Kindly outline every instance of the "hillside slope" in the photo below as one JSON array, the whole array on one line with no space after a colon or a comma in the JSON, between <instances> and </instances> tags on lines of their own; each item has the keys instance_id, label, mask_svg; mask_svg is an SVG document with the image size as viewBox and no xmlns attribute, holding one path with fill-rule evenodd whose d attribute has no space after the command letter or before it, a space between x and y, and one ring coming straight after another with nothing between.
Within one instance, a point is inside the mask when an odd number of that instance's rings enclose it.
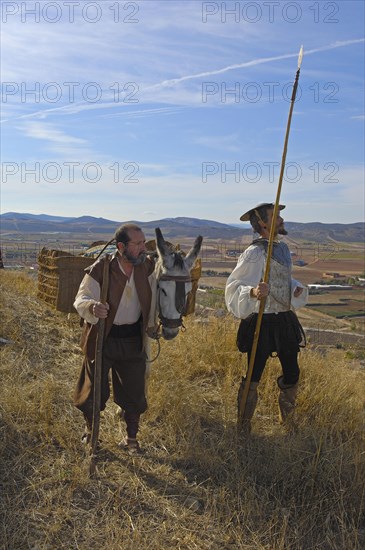
<instances>
[{"instance_id":1,"label":"hillside slope","mask_svg":"<svg viewBox=\"0 0 365 550\"><path fill-rule=\"evenodd\" d=\"M101 423L102 448L98 457L98 480L88 478L88 459L80 441L82 426L81 416L72 406L72 393L81 360L78 343L80 329L76 315L70 320L39 302L36 297L35 283L24 274L1 270L0 279L3 290L1 315L3 322L1 336L14 342L1 348L0 430L1 442L0 540L3 550L41 549L180 550L311 550L360 550L365 544L365 523L363 502L365 473L363 449L365 373L350 367L342 350L324 357L307 350L301 353L302 382L296 415L287 431L278 424L275 381L278 371L277 360L271 359L260 385L260 399L251 437L247 441L236 435L236 392L242 371L242 359L235 348L236 322L229 318L198 324L194 318L186 319L187 330L171 342L162 342L161 356L152 365L149 389L149 409L143 420L141 439L146 454L138 458L128 457L119 446L118 421L112 404L108 405Z\"/></svg>"}]
</instances>

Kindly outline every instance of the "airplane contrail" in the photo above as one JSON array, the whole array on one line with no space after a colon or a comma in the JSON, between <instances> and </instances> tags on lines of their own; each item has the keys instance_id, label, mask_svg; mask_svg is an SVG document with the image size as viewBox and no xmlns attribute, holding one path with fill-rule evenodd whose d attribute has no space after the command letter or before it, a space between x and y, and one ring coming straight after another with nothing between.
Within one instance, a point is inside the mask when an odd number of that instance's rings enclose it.
<instances>
[{"instance_id":1,"label":"airplane contrail","mask_svg":"<svg viewBox=\"0 0 365 550\"><path fill-rule=\"evenodd\" d=\"M298 53L297 52L293 54L282 54L284 55L256 59L246 62L227 66L223 68L191 75L187 75L179 78L170 79L154 85L146 89L154 89L158 87L163 87L176 84L188 80L220 74L233 70L243 68L254 66L261 64L277 61L289 58L298 57ZM354 44L365 42L365 38L345 41L339 41L322 47L304 51L304 55L309 55L324 51L326 51Z\"/></svg>"},{"instance_id":2,"label":"airplane contrail","mask_svg":"<svg viewBox=\"0 0 365 550\"><path fill-rule=\"evenodd\" d=\"M186 81L225 73L234 70L282 60L285 59L298 57L298 52L294 53L254 59L246 62L231 65L218 69L184 76L163 81L142 89L143 92L155 90L162 88L171 87L179 83ZM27 119L35 117L45 118L52 113L56 113L74 114L81 111L92 109L97 109L114 108L119 106L123 106L126 104L111 102L85 104L84 103L62 106L23 115L16 117L16 119ZM328 45L304 51L305 56L335 49L365 42L365 38L342 41L337 41ZM10 119L1 121L7 123Z\"/></svg>"}]
</instances>

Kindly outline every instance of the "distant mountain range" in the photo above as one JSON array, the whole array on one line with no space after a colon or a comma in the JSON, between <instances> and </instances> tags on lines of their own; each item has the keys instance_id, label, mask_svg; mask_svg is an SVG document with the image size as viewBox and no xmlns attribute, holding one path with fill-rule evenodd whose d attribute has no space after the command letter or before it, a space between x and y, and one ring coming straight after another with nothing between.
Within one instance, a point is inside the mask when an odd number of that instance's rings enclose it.
<instances>
[{"instance_id":1,"label":"distant mountain range","mask_svg":"<svg viewBox=\"0 0 365 550\"><path fill-rule=\"evenodd\" d=\"M95 234L112 235L117 227L123 223L134 220L116 221L91 216L73 217L54 216L43 214L37 215L25 213L8 212L0 215L0 228L2 233L23 234L50 233ZM160 227L166 238L187 237L195 237L199 234L206 238L221 240L231 240L240 239L243 235L252 235L252 230L249 224L234 225L226 224L210 220L186 217L177 217L175 218L166 218L147 222L135 221L143 230L148 238L154 238L154 228ZM361 222L349 224L326 224L318 222L306 223L284 222L291 239L306 240L313 242L337 241L342 242L364 242L365 234L365 223Z\"/></svg>"}]
</instances>

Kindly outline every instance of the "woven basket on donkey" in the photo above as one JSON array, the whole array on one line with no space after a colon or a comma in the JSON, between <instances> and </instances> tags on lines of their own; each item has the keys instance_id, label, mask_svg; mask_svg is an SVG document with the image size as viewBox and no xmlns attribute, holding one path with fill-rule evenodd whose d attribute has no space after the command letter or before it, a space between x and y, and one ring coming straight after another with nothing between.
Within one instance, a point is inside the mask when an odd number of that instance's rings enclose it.
<instances>
[{"instance_id":1,"label":"woven basket on donkey","mask_svg":"<svg viewBox=\"0 0 365 550\"><path fill-rule=\"evenodd\" d=\"M57 250L51 250L44 248L40 252L38 258L38 297L59 311L66 313L75 313L73 303L81 282L85 274L85 269L95 261L92 257L74 256L66 252Z\"/></svg>"},{"instance_id":2,"label":"woven basket on donkey","mask_svg":"<svg viewBox=\"0 0 365 550\"><path fill-rule=\"evenodd\" d=\"M196 294L202 270L201 267L201 259L197 258L194 263L190 273L191 276L192 288L188 295L187 300L187 304L186 311L185 315L193 314L195 310ZM146 242L146 249L150 252L156 250L156 242L154 239ZM169 242L165 241L173 250L180 250L180 246L178 243L176 246ZM182 255L185 255L184 251Z\"/></svg>"}]
</instances>

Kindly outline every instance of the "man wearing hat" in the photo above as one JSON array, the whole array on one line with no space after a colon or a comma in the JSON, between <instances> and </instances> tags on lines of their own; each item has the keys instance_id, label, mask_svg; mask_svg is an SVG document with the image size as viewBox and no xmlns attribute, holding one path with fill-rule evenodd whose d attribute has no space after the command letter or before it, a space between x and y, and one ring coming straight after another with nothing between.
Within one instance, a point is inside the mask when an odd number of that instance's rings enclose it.
<instances>
[{"instance_id":1,"label":"man wearing hat","mask_svg":"<svg viewBox=\"0 0 365 550\"><path fill-rule=\"evenodd\" d=\"M281 364L283 374L278 378L280 419L284 421L293 410L295 405L299 377L298 354L301 342L306 340L303 330L293 310L306 305L308 290L291 276L292 265L290 252L287 245L278 239L278 235L287 235L280 212L286 205L279 205L277 219L273 221L274 203L261 203L246 212L240 217L240 221L249 221L254 231L258 236L239 258L237 265L227 280L225 292L225 299L228 310L241 321L237 336L237 344L240 351L248 353L248 364L249 364L257 317L261 299L265 299L265 305L247 400L243 414L242 425L245 431L250 432L251 422L257 402L257 388L269 356L276 352ZM274 238L268 283L263 282L271 223L275 223ZM238 398L239 403L245 384L244 376L239 389Z\"/></svg>"}]
</instances>

